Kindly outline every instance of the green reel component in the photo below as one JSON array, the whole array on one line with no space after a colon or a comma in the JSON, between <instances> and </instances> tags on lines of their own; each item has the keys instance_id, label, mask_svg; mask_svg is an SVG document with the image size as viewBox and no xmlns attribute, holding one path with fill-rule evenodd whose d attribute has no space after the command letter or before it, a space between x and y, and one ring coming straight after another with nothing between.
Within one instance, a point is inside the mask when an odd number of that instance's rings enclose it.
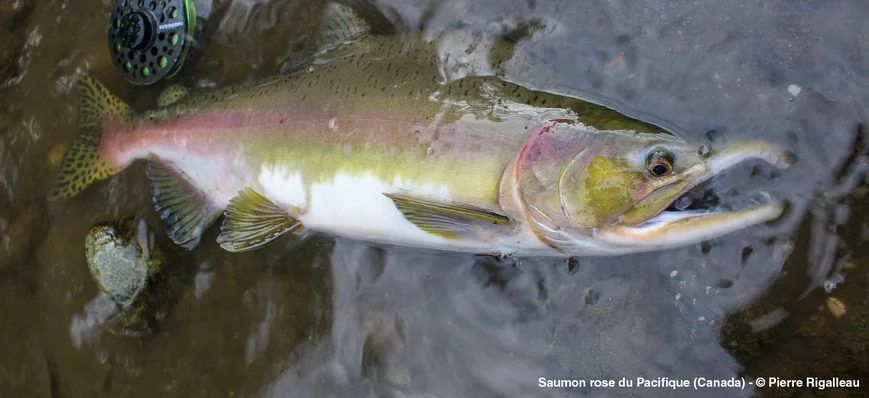
<instances>
[{"instance_id":1,"label":"green reel component","mask_svg":"<svg viewBox=\"0 0 869 398\"><path fill-rule=\"evenodd\" d=\"M108 33L108 42L110 54L114 65L128 81L140 85L152 84L164 78L173 76L180 70L193 39L196 17L195 7L192 0L118 0L112 13Z\"/></svg>"}]
</instances>

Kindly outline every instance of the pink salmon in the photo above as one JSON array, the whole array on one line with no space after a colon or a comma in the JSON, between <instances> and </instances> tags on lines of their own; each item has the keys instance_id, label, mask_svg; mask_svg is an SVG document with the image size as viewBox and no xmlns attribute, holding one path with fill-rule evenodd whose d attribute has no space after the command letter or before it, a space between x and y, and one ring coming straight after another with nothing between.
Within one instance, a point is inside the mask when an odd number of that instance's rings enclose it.
<instances>
[{"instance_id":1,"label":"pink salmon","mask_svg":"<svg viewBox=\"0 0 869 398\"><path fill-rule=\"evenodd\" d=\"M486 254L548 256L612 255L669 248L700 242L780 217L783 203L770 200L740 211L674 211L670 205L702 182L751 157L784 167L792 161L786 150L762 141L742 142L698 152L699 144L679 140L655 127L628 118L606 108L575 99L531 90L491 76L469 76L447 82L433 41L403 41L400 37L371 35L366 22L344 6L330 5L325 14L320 50L315 61L291 74L194 92L173 85L160 97L157 109L137 114L90 76L80 78L80 133L66 151L51 198L62 199L75 195L93 182L112 176L140 158L147 161L153 199L168 235L177 243L190 249L199 242L201 233L224 212L219 244L230 252L256 249L285 234L317 231L381 243Z\"/></svg>"}]
</instances>

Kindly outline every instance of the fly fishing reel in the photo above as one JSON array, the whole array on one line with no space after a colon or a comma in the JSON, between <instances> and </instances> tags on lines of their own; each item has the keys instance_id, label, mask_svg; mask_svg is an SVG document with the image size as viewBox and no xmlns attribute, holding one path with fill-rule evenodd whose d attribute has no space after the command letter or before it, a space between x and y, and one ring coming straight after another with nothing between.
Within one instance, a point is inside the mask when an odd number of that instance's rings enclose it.
<instances>
[{"instance_id":1,"label":"fly fishing reel","mask_svg":"<svg viewBox=\"0 0 869 398\"><path fill-rule=\"evenodd\" d=\"M109 51L114 65L129 82L140 85L152 84L164 78L173 76L180 70L192 42L196 18L195 8L192 0L118 0L112 12L108 34Z\"/></svg>"}]
</instances>

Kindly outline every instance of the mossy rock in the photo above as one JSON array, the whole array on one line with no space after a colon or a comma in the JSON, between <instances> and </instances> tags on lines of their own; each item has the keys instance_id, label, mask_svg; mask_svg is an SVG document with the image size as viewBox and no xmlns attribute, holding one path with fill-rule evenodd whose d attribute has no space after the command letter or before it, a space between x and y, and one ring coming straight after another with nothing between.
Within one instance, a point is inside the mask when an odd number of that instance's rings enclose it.
<instances>
[{"instance_id":1,"label":"mossy rock","mask_svg":"<svg viewBox=\"0 0 869 398\"><path fill-rule=\"evenodd\" d=\"M92 278L101 292L121 307L130 307L147 288L153 276L165 266L165 256L154 244L144 220L127 220L119 223L105 223L94 226L87 235L85 245L87 261Z\"/></svg>"}]
</instances>

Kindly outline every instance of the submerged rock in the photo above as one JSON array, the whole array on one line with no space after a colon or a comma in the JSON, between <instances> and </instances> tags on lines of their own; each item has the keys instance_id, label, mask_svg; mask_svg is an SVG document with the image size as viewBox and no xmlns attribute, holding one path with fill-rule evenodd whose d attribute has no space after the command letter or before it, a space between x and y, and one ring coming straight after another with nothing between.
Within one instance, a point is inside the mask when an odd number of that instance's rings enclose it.
<instances>
[{"instance_id":1,"label":"submerged rock","mask_svg":"<svg viewBox=\"0 0 869 398\"><path fill-rule=\"evenodd\" d=\"M166 262L164 254L155 246L153 234L150 233L144 220L127 220L122 222L98 224L91 229L86 238L86 255L90 273L100 292L121 308L123 322L127 328L137 328L146 326L147 301L147 290L155 275L164 267Z\"/></svg>"}]
</instances>

